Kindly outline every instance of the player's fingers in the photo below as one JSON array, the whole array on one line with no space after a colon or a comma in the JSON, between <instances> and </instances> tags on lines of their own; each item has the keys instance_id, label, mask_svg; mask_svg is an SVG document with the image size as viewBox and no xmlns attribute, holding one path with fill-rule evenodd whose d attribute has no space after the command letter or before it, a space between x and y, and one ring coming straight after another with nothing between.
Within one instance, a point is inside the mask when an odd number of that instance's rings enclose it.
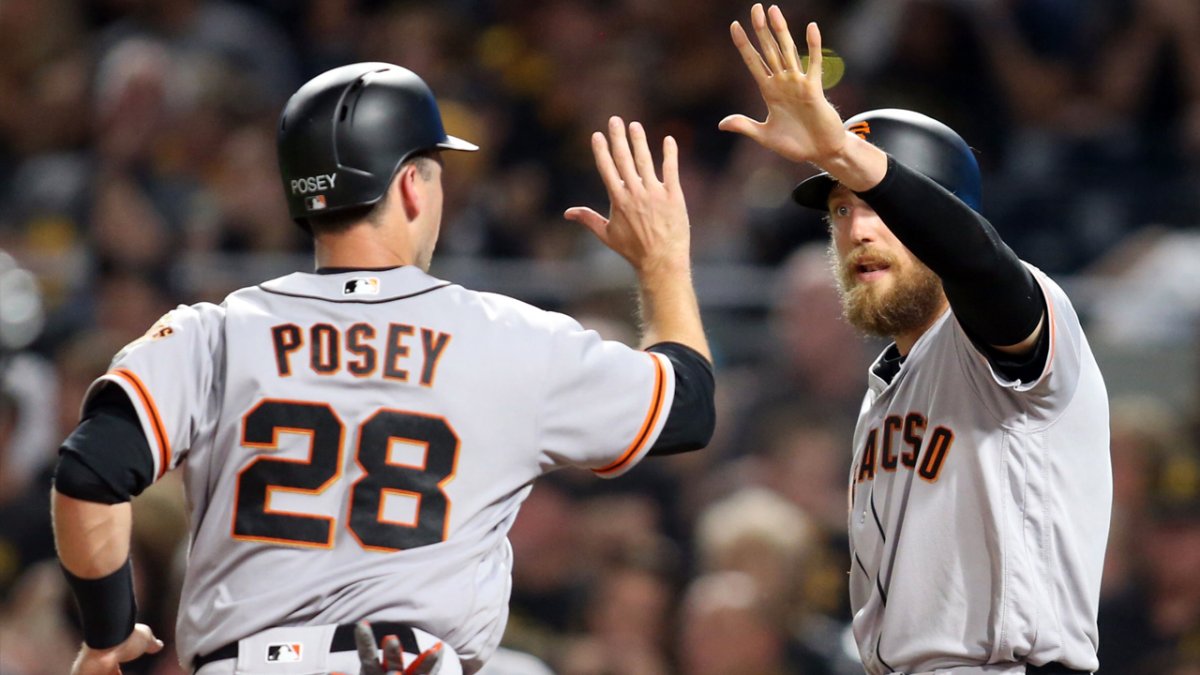
<instances>
[{"instance_id":1,"label":"player's fingers","mask_svg":"<svg viewBox=\"0 0 1200 675\"><path fill-rule=\"evenodd\" d=\"M681 190L680 183L678 157L678 148L675 139L669 135L663 139L663 181L667 189L671 191L677 191Z\"/></svg>"},{"instance_id":2,"label":"player's fingers","mask_svg":"<svg viewBox=\"0 0 1200 675\"><path fill-rule=\"evenodd\" d=\"M623 183L612 157L606 136L599 131L592 134L592 149L597 169L611 199L612 199L623 190Z\"/></svg>"},{"instance_id":3,"label":"player's fingers","mask_svg":"<svg viewBox=\"0 0 1200 675\"><path fill-rule=\"evenodd\" d=\"M751 42L744 29L739 22L735 21L730 26L732 40L748 69L761 88L771 74L769 68Z\"/></svg>"},{"instance_id":4,"label":"player's fingers","mask_svg":"<svg viewBox=\"0 0 1200 675\"><path fill-rule=\"evenodd\" d=\"M751 9L751 24L757 37L762 56L772 74L777 74L784 70L780 55L780 48L769 28L765 12L761 3L756 3Z\"/></svg>"},{"instance_id":5,"label":"player's fingers","mask_svg":"<svg viewBox=\"0 0 1200 675\"><path fill-rule=\"evenodd\" d=\"M634 190L641 186L641 181L638 175L623 120L619 117L613 116L609 122L609 140L611 155L621 179L625 185L626 189Z\"/></svg>"},{"instance_id":6,"label":"player's fingers","mask_svg":"<svg viewBox=\"0 0 1200 675\"><path fill-rule=\"evenodd\" d=\"M360 621L355 624L354 636L356 647L360 661L361 667L360 671L362 675L379 675L381 671L377 646L375 642L374 634L368 621Z\"/></svg>"},{"instance_id":7,"label":"player's fingers","mask_svg":"<svg viewBox=\"0 0 1200 675\"><path fill-rule=\"evenodd\" d=\"M383 640L383 666L385 672L400 671L404 670L403 657L403 650L399 638L395 635L387 635Z\"/></svg>"},{"instance_id":8,"label":"player's fingers","mask_svg":"<svg viewBox=\"0 0 1200 675\"><path fill-rule=\"evenodd\" d=\"M807 78L820 84L822 81L822 66L821 35L816 22L811 22L807 25L806 32L806 38L809 58L808 69L806 73Z\"/></svg>"},{"instance_id":9,"label":"player's fingers","mask_svg":"<svg viewBox=\"0 0 1200 675\"><path fill-rule=\"evenodd\" d=\"M736 114L725 117L718 125L718 128L723 131L727 131L741 134L757 141L761 124L744 115Z\"/></svg>"},{"instance_id":10,"label":"player's fingers","mask_svg":"<svg viewBox=\"0 0 1200 675\"><path fill-rule=\"evenodd\" d=\"M421 653L407 669L403 671L403 675L432 675L440 669L442 652L444 645L441 641L437 644Z\"/></svg>"},{"instance_id":11,"label":"player's fingers","mask_svg":"<svg viewBox=\"0 0 1200 675\"><path fill-rule=\"evenodd\" d=\"M768 12L769 22L779 44L784 67L791 71L800 72L801 70L799 57L795 43L782 12L777 5L772 5Z\"/></svg>"},{"instance_id":12,"label":"player's fingers","mask_svg":"<svg viewBox=\"0 0 1200 675\"><path fill-rule=\"evenodd\" d=\"M635 121L630 124L629 131L630 141L637 170L643 184L657 183L658 179L654 165L652 155L648 145L648 139L643 125Z\"/></svg>"},{"instance_id":13,"label":"player's fingers","mask_svg":"<svg viewBox=\"0 0 1200 675\"><path fill-rule=\"evenodd\" d=\"M132 633L123 643L116 648L115 653L117 661L122 662L133 660L147 653L153 654L163 650L163 643L155 637L151 628L145 624L136 624Z\"/></svg>"},{"instance_id":14,"label":"player's fingers","mask_svg":"<svg viewBox=\"0 0 1200 675\"><path fill-rule=\"evenodd\" d=\"M568 209L564 213L564 217L572 221L582 224L602 239L608 223L608 219L591 209L586 207L573 207Z\"/></svg>"},{"instance_id":15,"label":"player's fingers","mask_svg":"<svg viewBox=\"0 0 1200 675\"><path fill-rule=\"evenodd\" d=\"M152 629L147 624L136 624L134 630L134 634L140 636L145 653L156 653L164 647L163 642L155 636Z\"/></svg>"}]
</instances>

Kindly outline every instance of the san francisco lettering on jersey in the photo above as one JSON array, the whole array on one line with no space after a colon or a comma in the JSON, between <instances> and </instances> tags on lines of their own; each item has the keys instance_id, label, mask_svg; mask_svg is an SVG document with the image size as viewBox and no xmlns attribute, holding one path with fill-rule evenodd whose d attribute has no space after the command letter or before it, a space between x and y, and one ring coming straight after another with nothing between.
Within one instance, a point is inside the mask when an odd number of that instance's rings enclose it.
<instances>
[{"instance_id":1,"label":"san francisco lettering on jersey","mask_svg":"<svg viewBox=\"0 0 1200 675\"><path fill-rule=\"evenodd\" d=\"M895 471L899 467L917 471L921 478L934 483L939 476L954 439L954 431L939 425L927 434L928 419L919 412L910 412L903 416L893 414L886 417L881 427L872 428L868 434L860 455L857 481L874 480L877 471Z\"/></svg>"},{"instance_id":2,"label":"san francisco lettering on jersey","mask_svg":"<svg viewBox=\"0 0 1200 675\"><path fill-rule=\"evenodd\" d=\"M356 377L369 377L379 372L384 379L409 382L411 378L423 386L433 386L439 361L451 339L450 334L432 329L399 323L390 323L383 329L361 322L345 328L326 323L316 323L305 329L291 323L272 326L271 333L278 373L282 377L292 376L294 367L308 366L315 374L330 376L339 373L343 368ZM306 348L308 353L308 360L295 361L293 357ZM419 355L413 352L419 347Z\"/></svg>"}]
</instances>

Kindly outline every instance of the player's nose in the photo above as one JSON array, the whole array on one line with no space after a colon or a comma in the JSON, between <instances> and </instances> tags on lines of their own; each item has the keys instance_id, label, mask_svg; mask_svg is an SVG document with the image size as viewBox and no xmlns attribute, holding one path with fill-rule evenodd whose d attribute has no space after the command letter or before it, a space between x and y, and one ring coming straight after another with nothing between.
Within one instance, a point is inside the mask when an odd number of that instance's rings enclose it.
<instances>
[{"instance_id":1,"label":"player's nose","mask_svg":"<svg viewBox=\"0 0 1200 675\"><path fill-rule=\"evenodd\" d=\"M878 241L883 223L873 210L866 208L855 208L849 218L847 233L853 243L860 244Z\"/></svg>"}]
</instances>

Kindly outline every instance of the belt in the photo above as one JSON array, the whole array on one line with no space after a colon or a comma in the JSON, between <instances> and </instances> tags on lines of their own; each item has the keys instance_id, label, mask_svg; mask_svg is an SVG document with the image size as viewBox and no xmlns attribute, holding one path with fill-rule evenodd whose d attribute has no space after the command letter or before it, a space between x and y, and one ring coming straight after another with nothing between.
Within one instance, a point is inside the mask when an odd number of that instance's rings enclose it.
<instances>
[{"instance_id":1,"label":"belt","mask_svg":"<svg viewBox=\"0 0 1200 675\"><path fill-rule=\"evenodd\" d=\"M420 653L416 638L412 628L404 624L383 621L370 623L378 645L387 636L395 635L399 640L404 651L414 654ZM354 634L355 624L342 624L335 629L329 648L329 652L353 651L357 649ZM220 660L238 658L238 642L234 641L204 655L197 655L193 660L193 671L198 670L209 663Z\"/></svg>"},{"instance_id":2,"label":"belt","mask_svg":"<svg viewBox=\"0 0 1200 675\"><path fill-rule=\"evenodd\" d=\"M1057 662L1052 662L1047 664L1039 666L1033 665L1027 665L1026 670L1027 675L1091 675L1091 671L1087 671L1072 669Z\"/></svg>"}]
</instances>

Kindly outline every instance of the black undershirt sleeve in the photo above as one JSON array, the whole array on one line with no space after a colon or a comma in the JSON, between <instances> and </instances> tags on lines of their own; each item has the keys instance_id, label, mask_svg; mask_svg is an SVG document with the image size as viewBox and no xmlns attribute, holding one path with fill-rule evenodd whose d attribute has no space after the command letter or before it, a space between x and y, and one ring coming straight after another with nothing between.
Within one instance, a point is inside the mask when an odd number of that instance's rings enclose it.
<instances>
[{"instance_id":1,"label":"black undershirt sleeve","mask_svg":"<svg viewBox=\"0 0 1200 675\"><path fill-rule=\"evenodd\" d=\"M662 354L670 360L675 373L675 387L672 405L662 430L654 445L648 451L648 455L669 455L701 449L711 441L715 426L715 380L711 363L699 353L683 344L672 342L664 342L653 345L645 350Z\"/></svg>"},{"instance_id":2,"label":"black undershirt sleeve","mask_svg":"<svg viewBox=\"0 0 1200 675\"><path fill-rule=\"evenodd\" d=\"M934 181L889 157L887 173L879 185L857 194L870 205L899 240L941 279L948 301L961 326L995 363L998 358L1024 362L1023 355L1002 355L988 345L1006 346L1020 343L1032 333L1046 312L1043 295L1031 272L1002 240L989 222ZM1036 347L1026 357L1044 351Z\"/></svg>"},{"instance_id":3,"label":"black undershirt sleeve","mask_svg":"<svg viewBox=\"0 0 1200 675\"><path fill-rule=\"evenodd\" d=\"M152 483L154 470L149 447L135 410L123 390L116 386L109 385L102 388L87 405L82 421L61 445L55 475L55 488L64 495L86 501L113 504L129 501Z\"/></svg>"}]
</instances>

